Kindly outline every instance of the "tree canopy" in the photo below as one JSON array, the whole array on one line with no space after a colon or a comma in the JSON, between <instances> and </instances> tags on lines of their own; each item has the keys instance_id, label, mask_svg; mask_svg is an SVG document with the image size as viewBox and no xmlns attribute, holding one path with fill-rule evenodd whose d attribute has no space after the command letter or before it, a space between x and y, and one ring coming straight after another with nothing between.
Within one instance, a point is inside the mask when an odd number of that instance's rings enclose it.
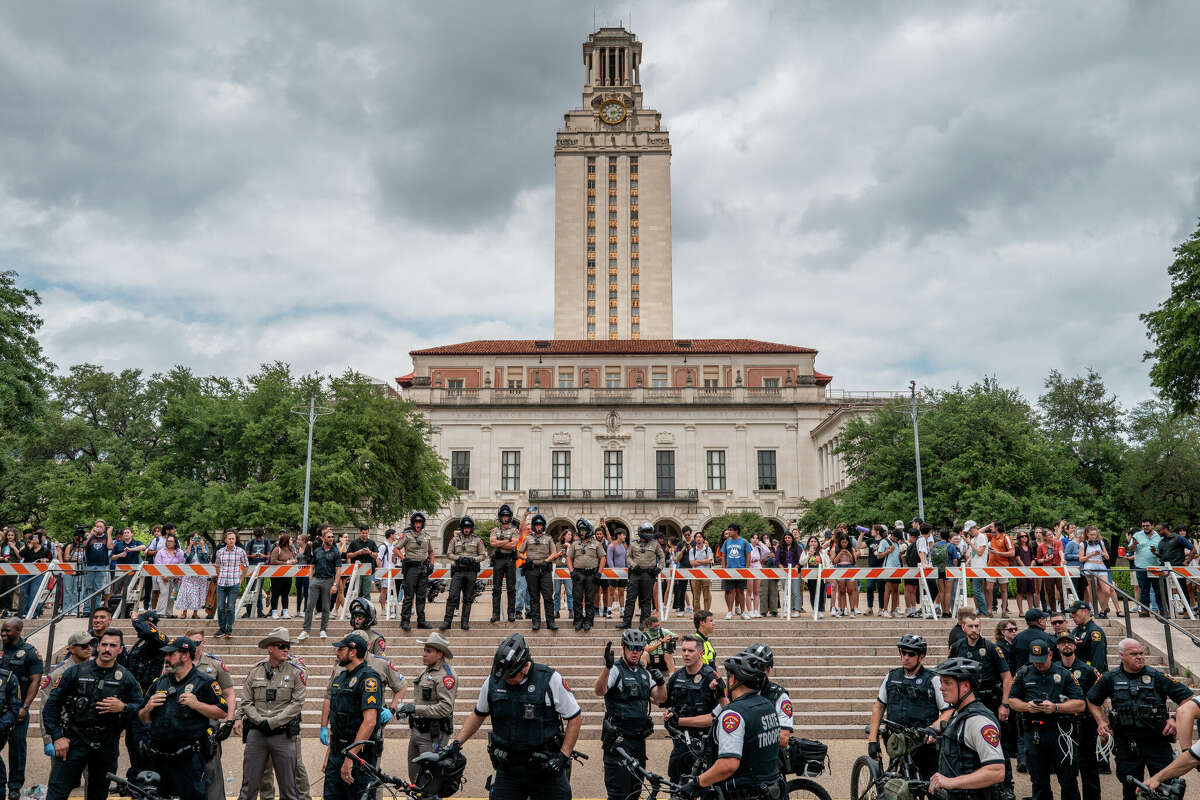
<instances>
[{"instance_id":1,"label":"tree canopy","mask_svg":"<svg viewBox=\"0 0 1200 800\"><path fill-rule=\"evenodd\" d=\"M1200 226L1186 242L1175 248L1176 260L1167 268L1171 279L1170 295L1153 311L1139 316L1144 323L1154 348L1144 353L1144 359L1154 361L1150 371L1151 383L1161 392L1161 398L1179 415L1194 414L1200 411Z\"/></svg>"},{"instance_id":2,"label":"tree canopy","mask_svg":"<svg viewBox=\"0 0 1200 800\"><path fill-rule=\"evenodd\" d=\"M37 291L17 286L15 271L0 271L0 429L8 430L24 424L38 412L45 398L45 387L48 370L53 367L45 359L36 336L43 322L34 309L41 301Z\"/></svg>"}]
</instances>

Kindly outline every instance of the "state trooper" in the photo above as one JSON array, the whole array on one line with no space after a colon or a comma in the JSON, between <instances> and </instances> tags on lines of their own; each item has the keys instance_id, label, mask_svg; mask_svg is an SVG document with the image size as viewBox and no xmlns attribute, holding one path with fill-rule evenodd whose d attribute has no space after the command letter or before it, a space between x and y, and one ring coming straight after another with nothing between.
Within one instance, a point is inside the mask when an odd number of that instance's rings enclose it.
<instances>
[{"instance_id":1,"label":"state trooper","mask_svg":"<svg viewBox=\"0 0 1200 800\"><path fill-rule=\"evenodd\" d=\"M595 598L599 582L599 570L603 568L606 557L604 547L594 536L594 527L587 519L579 518L576 523L577 539L569 546L566 554L567 566L572 578L572 612L575 631L592 629L596 611Z\"/></svg>"},{"instance_id":2,"label":"state trooper","mask_svg":"<svg viewBox=\"0 0 1200 800\"><path fill-rule=\"evenodd\" d=\"M556 550L554 540L546 530L546 521L544 516L539 513L532 516L530 532L520 543L518 552L520 557L524 559L523 573L527 583L530 600L530 615L533 631L538 631L540 627L542 607L544 606L547 629L554 631L558 629L554 619L555 611L552 600L552 596L554 560L561 554Z\"/></svg>"},{"instance_id":3,"label":"state trooper","mask_svg":"<svg viewBox=\"0 0 1200 800\"><path fill-rule=\"evenodd\" d=\"M460 621L461 630L469 630L469 622L474 596L474 586L480 567L487 555L486 549L479 537L474 534L475 523L471 516L463 516L445 554L451 559L451 579L445 607L445 617L438 630L444 631L450 628L461 598L462 609Z\"/></svg>"},{"instance_id":4,"label":"state trooper","mask_svg":"<svg viewBox=\"0 0 1200 800\"><path fill-rule=\"evenodd\" d=\"M1107 654L1107 639L1105 634L1092 617L1090 604L1077 600L1068 610L1077 625L1071 632L1076 642L1076 656L1083 661L1096 669L1102 674L1108 671Z\"/></svg>"},{"instance_id":5,"label":"state trooper","mask_svg":"<svg viewBox=\"0 0 1200 800\"><path fill-rule=\"evenodd\" d=\"M325 764L323 794L329 800L360 800L370 778L363 769L355 769L355 762L342 753L354 742L374 739L379 722L382 703L380 676L363 660L368 651L365 639L359 633L351 633L335 642L337 662L345 670L335 674L330 683L322 717L322 743L329 746ZM363 748L378 749L372 744L358 745L357 755L369 760L373 754L362 752Z\"/></svg>"},{"instance_id":6,"label":"state trooper","mask_svg":"<svg viewBox=\"0 0 1200 800\"><path fill-rule=\"evenodd\" d=\"M492 716L492 731L489 736L488 751L495 773L490 789L492 800L524 800L528 797L568 800L572 797L569 776L570 757L582 726L580 707L574 695L560 674L548 666L534 663L528 647L520 634L512 633L504 640L494 656L490 673L483 683L475 707L449 747L453 755L475 734L488 716Z\"/></svg>"},{"instance_id":7,"label":"state trooper","mask_svg":"<svg viewBox=\"0 0 1200 800\"><path fill-rule=\"evenodd\" d=\"M774 664L773 649L767 643L755 643L746 648L743 652L758 658L763 661L765 677L760 693L771 701L779 719L780 734L779 743L780 770L782 774L790 770L790 762L788 758L788 748L794 728L794 719L793 706L789 694L785 688L771 680Z\"/></svg>"},{"instance_id":8,"label":"state trooper","mask_svg":"<svg viewBox=\"0 0 1200 800\"><path fill-rule=\"evenodd\" d=\"M281 797L285 800L299 800L301 794L298 785L297 767L302 768L299 749L301 716L307 692L305 671L288 659L292 642L288 630L281 627L273 630L257 644L268 655L251 668L242 686L235 713L234 733L243 737L244 749L240 800L244 800L259 787L267 765L272 765Z\"/></svg>"},{"instance_id":9,"label":"state trooper","mask_svg":"<svg viewBox=\"0 0 1200 800\"><path fill-rule=\"evenodd\" d=\"M186 631L186 636L196 643L195 666L198 671L219 685L228 704L226 719L231 721L234 716L236 701L231 674L222 660L208 652L205 646L205 636L203 628L193 628ZM223 749L222 740L213 740L212 755L206 760L205 769L208 780L207 800L224 800L224 794L222 758Z\"/></svg>"},{"instance_id":10,"label":"state trooper","mask_svg":"<svg viewBox=\"0 0 1200 800\"><path fill-rule=\"evenodd\" d=\"M72 665L84 663L90 660L93 650L93 641L91 635L85 631L78 631L69 635L66 650L66 658L54 666L42 680L42 690L39 695L43 716L45 712L45 706L50 694L49 690L51 686ZM47 732L46 725L42 723L42 738L45 755L50 756L54 755L53 741Z\"/></svg>"},{"instance_id":11,"label":"state trooper","mask_svg":"<svg viewBox=\"0 0 1200 800\"><path fill-rule=\"evenodd\" d=\"M1166 767L1174 758L1171 742L1176 733L1176 726L1166 707L1167 698L1179 705L1193 696L1188 688L1145 664L1145 651L1141 643L1133 639L1123 639L1118 643L1119 665L1101 675L1087 695L1088 709L1096 723L1099 738L1103 743L1114 737L1117 775L1124 777L1130 775L1142 780L1147 767L1153 775ZM1127 800L1134 800L1137 788L1131 784L1123 783L1123 797ZM1111 698L1112 704L1108 719L1104 717L1103 704Z\"/></svg>"},{"instance_id":12,"label":"state trooper","mask_svg":"<svg viewBox=\"0 0 1200 800\"><path fill-rule=\"evenodd\" d=\"M939 678L939 690L952 711L939 736L938 765L936 773L930 778L929 790L944 792L947 800L992 800L1000 796L999 786L1004 780L1003 754L1000 745L999 722L973 692L981 674L978 663L968 659L952 658L941 662L932 672Z\"/></svg>"},{"instance_id":13,"label":"state trooper","mask_svg":"<svg viewBox=\"0 0 1200 800\"><path fill-rule=\"evenodd\" d=\"M681 639L680 650L683 666L672 674L667 682L664 721L697 734L710 731L714 720L713 710L727 703L724 683L711 666L703 663L701 638L694 634L687 634ZM678 739L674 739L668 765L668 777L673 783L692 769L697 755Z\"/></svg>"},{"instance_id":14,"label":"state trooper","mask_svg":"<svg viewBox=\"0 0 1200 800\"><path fill-rule=\"evenodd\" d=\"M1075 715L1075 739L1078 746L1081 795L1086 798L1099 797L1101 792L1100 785L1100 764L1097 753L1097 729L1095 721L1088 712L1085 704L1081 712ZM1069 672L1079 684L1084 698L1101 676L1100 671L1076 658L1076 640L1071 632L1063 631L1057 638L1057 644L1061 659L1061 666Z\"/></svg>"},{"instance_id":15,"label":"state trooper","mask_svg":"<svg viewBox=\"0 0 1200 800\"><path fill-rule=\"evenodd\" d=\"M881 759L879 739L881 721L885 716L894 723L914 728L934 727L948 719L952 709L943 698L940 685L933 672L923 666L927 651L927 642L920 635L906 634L897 642L901 666L890 671L881 684L873 706L868 736L868 754L875 759ZM922 779L928 780L937 768L938 752L932 741L928 740L914 752L912 759ZM885 744L888 736L884 733Z\"/></svg>"},{"instance_id":16,"label":"state trooper","mask_svg":"<svg viewBox=\"0 0 1200 800\"><path fill-rule=\"evenodd\" d=\"M401 556L401 563L404 585L404 596L401 612L401 626L404 631L410 631L413 606L415 600L418 629L430 629L425 617L425 606L428 587L428 576L432 570L433 560L433 545L431 537L425 530L425 515L419 511L410 514L410 529L400 533L395 549Z\"/></svg>"},{"instance_id":17,"label":"state trooper","mask_svg":"<svg viewBox=\"0 0 1200 800\"><path fill-rule=\"evenodd\" d=\"M195 668L194 662L197 652L197 643L187 637L178 637L163 649L167 670L152 686L138 715L140 721L149 726L143 748L151 768L158 772L162 780L161 789L164 795L176 795L182 800L203 800L206 796L208 779L204 766L212 753L210 723L225 719L228 708L227 700L219 684Z\"/></svg>"},{"instance_id":18,"label":"state trooper","mask_svg":"<svg viewBox=\"0 0 1200 800\"><path fill-rule=\"evenodd\" d=\"M384 656L386 649L386 638L373 629L377 622L377 614L373 603L368 598L358 597L350 602L349 611L351 623L351 631L360 633L368 643L368 652L378 656ZM423 614L419 609L417 617L422 618Z\"/></svg>"},{"instance_id":19,"label":"state trooper","mask_svg":"<svg viewBox=\"0 0 1200 800\"><path fill-rule=\"evenodd\" d=\"M608 800L630 800L640 793L641 781L623 766L623 758L616 753L618 746L644 766L646 762L646 739L653 731L649 703L662 703L666 698L665 678L660 670L644 668L641 661L647 642L644 632L628 629L621 636L621 658L615 659L611 642L606 643L604 651L604 667L596 679L594 689L596 695L604 699L605 712L602 730L602 745L604 753L604 778Z\"/></svg>"},{"instance_id":20,"label":"state trooper","mask_svg":"<svg viewBox=\"0 0 1200 800\"><path fill-rule=\"evenodd\" d=\"M0 667L10 670L17 679L22 700L17 721L12 730L9 740L9 757L7 785L9 798L19 798L24 781L27 752L27 737L29 725L29 710L41 689L41 680L45 670L42 658L34 646L22 638L23 620L19 617L8 617L0 626L0 637L3 641L3 654L0 660Z\"/></svg>"},{"instance_id":21,"label":"state trooper","mask_svg":"<svg viewBox=\"0 0 1200 800\"><path fill-rule=\"evenodd\" d=\"M639 525L638 538L630 543L627 548L628 586L622 621L618 629L631 628L635 602L640 605L640 621L643 628L654 609L654 591L655 579L666 560L664 552L655 539L653 525L644 522Z\"/></svg>"},{"instance_id":22,"label":"state trooper","mask_svg":"<svg viewBox=\"0 0 1200 800\"><path fill-rule=\"evenodd\" d=\"M123 646L122 631L114 629L104 632L96 659L69 664L54 680L44 710L43 727L52 742L53 757L46 795L48 799L65 800L80 783L85 769L87 773L87 800L99 800L108 796L108 772L116 772L119 754L120 733L140 708L144 697L130 671L115 661Z\"/></svg>"},{"instance_id":23,"label":"state trooper","mask_svg":"<svg viewBox=\"0 0 1200 800\"><path fill-rule=\"evenodd\" d=\"M1005 702L1012 684L1013 677L1003 649L997 644L989 642L981 636L982 624L978 614L972 612L961 616L961 625L966 636L949 647L948 658L965 658L980 664L980 682L975 688L976 697L1003 723L1007 721L1011 711ZM1005 757L1005 773L1004 786L1011 792L1013 785L1011 757L1016 754L1003 748Z\"/></svg>"},{"instance_id":24,"label":"state trooper","mask_svg":"<svg viewBox=\"0 0 1200 800\"><path fill-rule=\"evenodd\" d=\"M766 678L765 662L744 650L726 659L723 664L731 701L718 713L714 725L716 760L707 770L681 787L680 794L686 798L697 798L703 789L718 785L727 800L747 800L751 798L779 800L781 796L778 745L780 735L779 718L773 703L760 693Z\"/></svg>"},{"instance_id":25,"label":"state trooper","mask_svg":"<svg viewBox=\"0 0 1200 800\"><path fill-rule=\"evenodd\" d=\"M1009 697L1010 708L1023 715L1026 762L1033 787L1033 800L1052 800L1050 777L1052 773L1057 775L1063 800L1075 800L1080 797L1076 781L1078 766L1074 736L1074 715L1085 708L1083 693L1075 677L1060 665L1052 662L1050 649L1039 642L1032 645L1028 664L1015 675Z\"/></svg>"},{"instance_id":26,"label":"state trooper","mask_svg":"<svg viewBox=\"0 0 1200 800\"><path fill-rule=\"evenodd\" d=\"M497 514L498 525L492 529L489 539L489 545L493 548L492 615L490 622L494 624L500 621L500 602L502 586L507 580L507 620L511 623L515 618L516 561L521 530L513 522L513 513L509 504L502 504L499 508Z\"/></svg>"},{"instance_id":27,"label":"state trooper","mask_svg":"<svg viewBox=\"0 0 1200 800\"><path fill-rule=\"evenodd\" d=\"M411 781L417 782L419 769L414 761L420 754L439 751L453 732L453 715L458 685L456 676L448 662L453 656L450 641L435 631L425 639L417 642L422 645L422 671L414 681L413 709L409 716L410 733L408 749L409 776Z\"/></svg>"}]
</instances>

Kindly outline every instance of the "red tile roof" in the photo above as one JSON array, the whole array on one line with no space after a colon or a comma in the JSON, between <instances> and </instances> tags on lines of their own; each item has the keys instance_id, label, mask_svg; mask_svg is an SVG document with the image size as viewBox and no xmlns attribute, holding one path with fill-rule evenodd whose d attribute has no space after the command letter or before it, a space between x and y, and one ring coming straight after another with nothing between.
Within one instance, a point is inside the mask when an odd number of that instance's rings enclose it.
<instances>
[{"instance_id":1,"label":"red tile roof","mask_svg":"<svg viewBox=\"0 0 1200 800\"><path fill-rule=\"evenodd\" d=\"M414 374L414 372L410 372L405 375L399 376L395 378L396 383L403 387L408 387L412 385Z\"/></svg>"},{"instance_id":2,"label":"red tile roof","mask_svg":"<svg viewBox=\"0 0 1200 800\"><path fill-rule=\"evenodd\" d=\"M639 354L816 354L815 349L750 339L718 339L562 340L479 340L411 351L410 356L447 355L484 355Z\"/></svg>"},{"instance_id":3,"label":"red tile roof","mask_svg":"<svg viewBox=\"0 0 1200 800\"><path fill-rule=\"evenodd\" d=\"M833 380L833 376L824 374L814 370L814 378L816 383L823 386L828 384ZM411 372L408 377L411 383Z\"/></svg>"}]
</instances>

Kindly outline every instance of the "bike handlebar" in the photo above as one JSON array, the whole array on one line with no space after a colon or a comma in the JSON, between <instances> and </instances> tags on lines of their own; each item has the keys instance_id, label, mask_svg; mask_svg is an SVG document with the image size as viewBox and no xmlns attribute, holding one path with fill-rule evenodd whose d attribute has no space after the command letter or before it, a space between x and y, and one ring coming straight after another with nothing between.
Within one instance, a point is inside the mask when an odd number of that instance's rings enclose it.
<instances>
[{"instance_id":1,"label":"bike handlebar","mask_svg":"<svg viewBox=\"0 0 1200 800\"><path fill-rule=\"evenodd\" d=\"M1132 775L1127 775L1125 781L1141 790L1145 795L1153 800L1181 800L1187 784L1183 780L1176 778L1163 781L1157 789L1152 789Z\"/></svg>"},{"instance_id":2,"label":"bike handlebar","mask_svg":"<svg viewBox=\"0 0 1200 800\"><path fill-rule=\"evenodd\" d=\"M156 792L141 785L127 780L113 773L109 772L105 776L110 782L116 785L118 789L134 798L141 800L168 800L165 796L161 795Z\"/></svg>"}]
</instances>

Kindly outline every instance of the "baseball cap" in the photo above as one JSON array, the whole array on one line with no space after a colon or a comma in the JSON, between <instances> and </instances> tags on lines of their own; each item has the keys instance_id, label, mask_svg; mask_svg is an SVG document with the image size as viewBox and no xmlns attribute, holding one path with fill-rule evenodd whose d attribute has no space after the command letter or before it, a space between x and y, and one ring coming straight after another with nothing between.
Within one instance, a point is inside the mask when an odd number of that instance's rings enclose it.
<instances>
[{"instance_id":1,"label":"baseball cap","mask_svg":"<svg viewBox=\"0 0 1200 800\"><path fill-rule=\"evenodd\" d=\"M972 519L964 523L963 527L963 531L969 531L974 528L978 527L978 523Z\"/></svg>"},{"instance_id":2,"label":"baseball cap","mask_svg":"<svg viewBox=\"0 0 1200 800\"><path fill-rule=\"evenodd\" d=\"M1069 631L1063 631L1058 634L1056 641L1058 642L1065 641L1072 642L1070 643L1075 644L1075 640L1073 636Z\"/></svg>"},{"instance_id":3,"label":"baseball cap","mask_svg":"<svg viewBox=\"0 0 1200 800\"><path fill-rule=\"evenodd\" d=\"M897 529L901 529L905 526L903 520L896 520L894 523L894 527Z\"/></svg>"},{"instance_id":4,"label":"baseball cap","mask_svg":"<svg viewBox=\"0 0 1200 800\"><path fill-rule=\"evenodd\" d=\"M1030 647L1029 662L1033 664L1044 664L1050 661L1051 657L1050 648L1042 643L1035 643Z\"/></svg>"},{"instance_id":5,"label":"baseball cap","mask_svg":"<svg viewBox=\"0 0 1200 800\"><path fill-rule=\"evenodd\" d=\"M85 631L78 631L68 636L68 646L78 646L91 645L92 640L92 636Z\"/></svg>"},{"instance_id":6,"label":"baseball cap","mask_svg":"<svg viewBox=\"0 0 1200 800\"><path fill-rule=\"evenodd\" d=\"M1079 610L1086 610L1090 612L1092 610L1090 604L1086 602L1076 600L1068 609L1068 613L1073 613Z\"/></svg>"},{"instance_id":7,"label":"baseball cap","mask_svg":"<svg viewBox=\"0 0 1200 800\"><path fill-rule=\"evenodd\" d=\"M197 651L198 643L186 637L177 637L168 645L161 648L160 652L164 653L179 652L187 652L190 657L194 659Z\"/></svg>"},{"instance_id":8,"label":"baseball cap","mask_svg":"<svg viewBox=\"0 0 1200 800\"><path fill-rule=\"evenodd\" d=\"M361 648L364 652L367 648L367 643L365 638L361 635L357 633L350 633L335 642L331 645L335 648L346 647L352 647Z\"/></svg>"},{"instance_id":9,"label":"baseball cap","mask_svg":"<svg viewBox=\"0 0 1200 800\"><path fill-rule=\"evenodd\" d=\"M1027 623L1031 623L1050 616L1049 614L1037 608L1031 608L1024 613L1024 618Z\"/></svg>"}]
</instances>

